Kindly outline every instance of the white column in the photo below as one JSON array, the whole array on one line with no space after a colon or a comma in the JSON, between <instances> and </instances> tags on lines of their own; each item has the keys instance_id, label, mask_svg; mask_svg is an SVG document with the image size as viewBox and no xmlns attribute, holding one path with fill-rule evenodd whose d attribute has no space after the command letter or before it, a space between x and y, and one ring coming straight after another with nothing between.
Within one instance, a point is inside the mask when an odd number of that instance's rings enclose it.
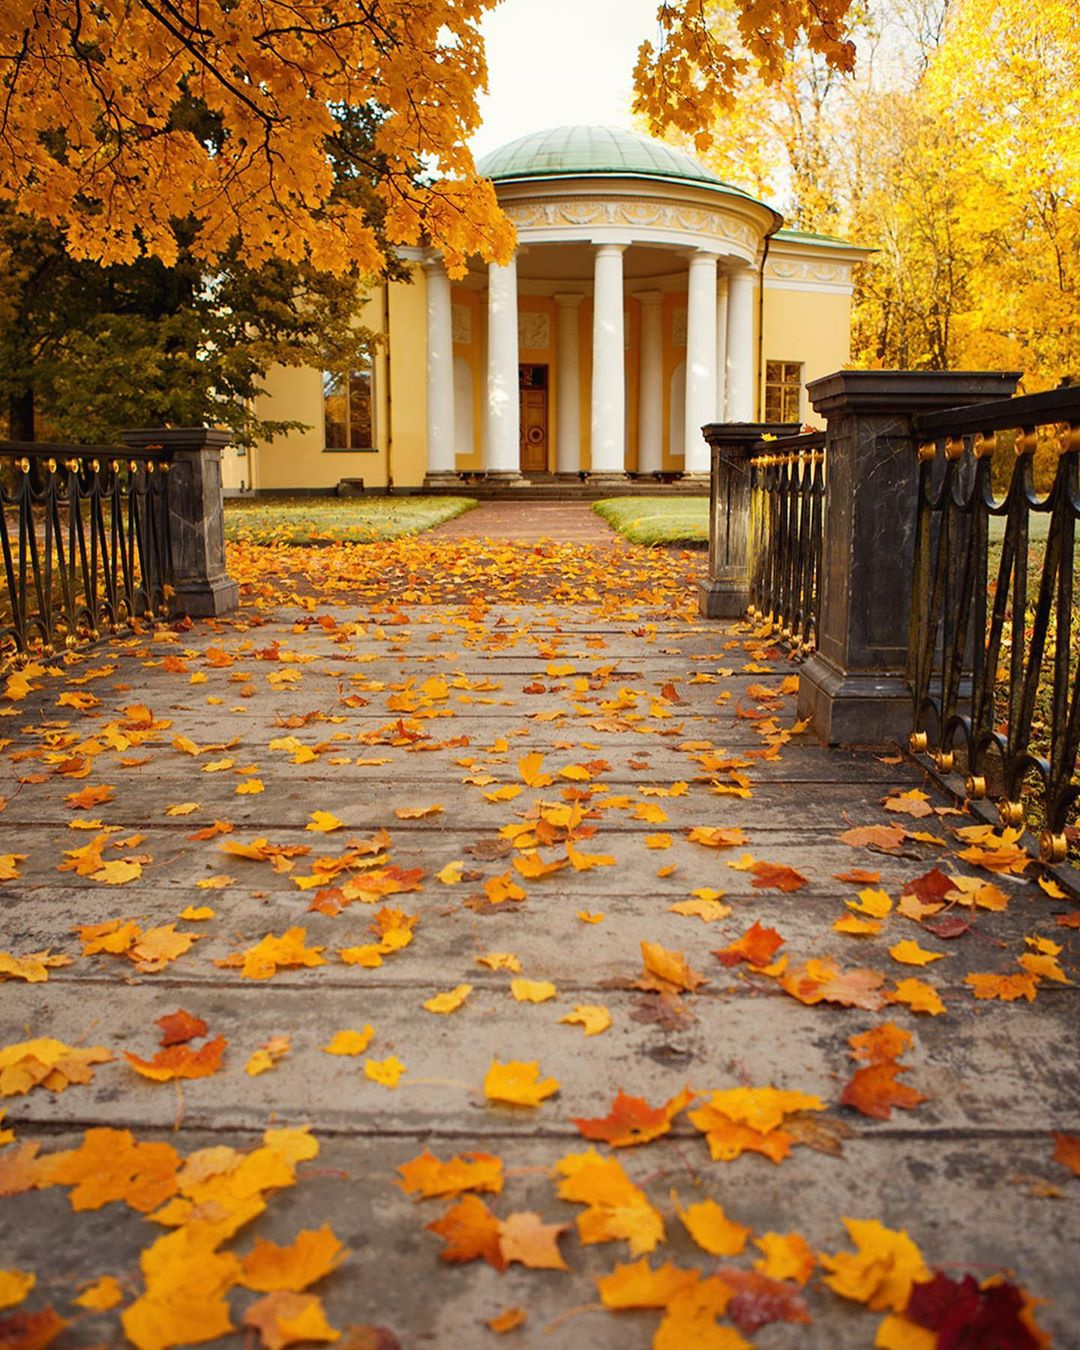
<instances>
[{"instance_id":1,"label":"white column","mask_svg":"<svg viewBox=\"0 0 1080 1350\"><path fill-rule=\"evenodd\" d=\"M684 472L689 473L705 473L709 471L710 451L700 429L716 418L716 346L717 258L715 254L696 252L690 257L688 287Z\"/></svg>"},{"instance_id":2,"label":"white column","mask_svg":"<svg viewBox=\"0 0 1080 1350\"><path fill-rule=\"evenodd\" d=\"M452 334L451 293L450 281L440 258L424 262L427 284L427 478L439 478L454 474L456 469L454 437L455 431Z\"/></svg>"},{"instance_id":3,"label":"white column","mask_svg":"<svg viewBox=\"0 0 1080 1350\"><path fill-rule=\"evenodd\" d=\"M557 307L556 356L557 402L556 439L556 474L577 475L581 468L580 365L579 311L584 295L571 293L554 295Z\"/></svg>"},{"instance_id":4,"label":"white column","mask_svg":"<svg viewBox=\"0 0 1080 1350\"><path fill-rule=\"evenodd\" d=\"M727 276L721 274L718 279L716 331L717 358L716 363L717 377L716 420L723 423L726 419L726 383L728 288Z\"/></svg>"},{"instance_id":5,"label":"white column","mask_svg":"<svg viewBox=\"0 0 1080 1350\"><path fill-rule=\"evenodd\" d=\"M603 244L596 247L594 266L594 303L591 417L591 469L593 474L623 474L625 467L625 375L623 273L622 256L625 244Z\"/></svg>"},{"instance_id":6,"label":"white column","mask_svg":"<svg viewBox=\"0 0 1080 1350\"><path fill-rule=\"evenodd\" d=\"M663 422L663 378L662 291L636 292L641 308L641 327L638 438L638 472L643 473L658 472L662 466Z\"/></svg>"},{"instance_id":7,"label":"white column","mask_svg":"<svg viewBox=\"0 0 1080 1350\"><path fill-rule=\"evenodd\" d=\"M727 420L734 422L748 422L754 420L753 355L753 319L754 275L751 269L742 268L729 274L727 337Z\"/></svg>"},{"instance_id":8,"label":"white column","mask_svg":"<svg viewBox=\"0 0 1080 1350\"><path fill-rule=\"evenodd\" d=\"M516 259L505 265L489 264L488 315L488 343L485 442L485 469L486 473L517 477L520 472L520 419L519 396L517 287Z\"/></svg>"}]
</instances>

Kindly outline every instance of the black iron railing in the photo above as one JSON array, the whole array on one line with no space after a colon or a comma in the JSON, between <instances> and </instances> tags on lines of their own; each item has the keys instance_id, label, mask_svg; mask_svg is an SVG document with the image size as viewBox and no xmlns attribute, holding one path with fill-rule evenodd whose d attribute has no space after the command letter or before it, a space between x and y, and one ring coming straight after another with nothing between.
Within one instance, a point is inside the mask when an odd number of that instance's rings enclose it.
<instances>
[{"instance_id":1,"label":"black iron railing","mask_svg":"<svg viewBox=\"0 0 1080 1350\"><path fill-rule=\"evenodd\" d=\"M804 653L816 646L823 531L823 506L825 491L825 431L818 431L761 443L760 450L751 460L750 552L749 557L750 613L765 622Z\"/></svg>"},{"instance_id":2,"label":"black iron railing","mask_svg":"<svg viewBox=\"0 0 1080 1350\"><path fill-rule=\"evenodd\" d=\"M1041 827L1043 858L1059 862L1067 853L1066 826L1075 821L1080 794L1076 763L1080 745L1080 614L1077 609L1078 557L1075 540L1080 509L1080 389L1073 388L926 415L913 422L920 457L918 511L908 650L908 677L914 704L913 750L932 754L940 770L965 772L969 797L997 796L1002 820L1014 826L1026 821ZM1001 499L994 494L995 464L1000 481L1008 470L1008 485ZM1036 486L1035 455L1049 483L1041 493Z\"/></svg>"},{"instance_id":3,"label":"black iron railing","mask_svg":"<svg viewBox=\"0 0 1080 1350\"><path fill-rule=\"evenodd\" d=\"M173 569L170 531L168 455L161 451L0 441L0 541L6 586L0 600L0 656L95 640L101 631L167 612L172 589Z\"/></svg>"}]
</instances>

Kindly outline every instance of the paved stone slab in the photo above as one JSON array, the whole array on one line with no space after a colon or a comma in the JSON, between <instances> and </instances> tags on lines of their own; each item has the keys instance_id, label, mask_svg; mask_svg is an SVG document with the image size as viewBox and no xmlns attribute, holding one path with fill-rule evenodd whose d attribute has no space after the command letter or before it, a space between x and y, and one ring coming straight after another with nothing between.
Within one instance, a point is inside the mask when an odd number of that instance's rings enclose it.
<instances>
[{"instance_id":1,"label":"paved stone slab","mask_svg":"<svg viewBox=\"0 0 1080 1350\"><path fill-rule=\"evenodd\" d=\"M75 958L42 985L0 985L0 1045L41 1034L151 1056L157 1016L185 1006L230 1042L222 1073L181 1085L143 1081L120 1058L57 1097L40 1090L5 1103L19 1138L70 1147L90 1125L124 1126L187 1151L213 1143L250 1148L266 1124L311 1122L323 1151L252 1229L279 1242L328 1221L356 1255L320 1288L335 1326L373 1320L395 1328L403 1346L473 1347L499 1343L482 1322L515 1302L529 1312L518 1346L632 1350L650 1345L658 1316L597 1312L592 1277L629 1258L625 1243L583 1248L572 1233L562 1240L571 1273L444 1266L425 1226L445 1204L412 1205L394 1185L395 1166L429 1147L440 1156L483 1147L504 1157L510 1178L492 1208L571 1223L577 1208L556 1200L548 1169L558 1157L583 1147L570 1118L604 1114L619 1087L659 1103L688 1083L700 1089L769 1083L819 1094L849 1133L838 1157L800 1147L779 1167L757 1156L716 1164L684 1118L668 1138L620 1157L665 1216L669 1241L655 1255L711 1270L672 1214L671 1186L687 1201L713 1196L756 1232L798 1230L824 1251L844 1247L843 1214L907 1228L930 1262L985 1275L1006 1268L1049 1305L1039 1316L1065 1346L1079 1320L1075 1180L1052 1160L1052 1130L1080 1130L1075 1058L1077 987L1044 983L1034 1004L977 1004L962 981L969 971L1010 969L1034 932L1062 942L1065 973L1077 979L1077 936L1053 922L1076 903L1048 899L1031 880L997 879L1011 900L958 941L937 940L894 913L878 938L844 938L830 928L858 889L835 874L872 867L892 898L944 855L933 843L908 839L895 855L848 847L836 838L847 826L890 822L881 797L922 785L922 774L896 757L826 751L797 736L773 751L759 730L771 711L790 730L794 697L761 698L797 669L746 626L722 627L679 615L668 596L567 607L547 578L534 605L407 601L447 582L403 579L407 556L394 554L390 596L333 574L329 556L310 564L322 590L276 611L254 583L239 619L105 645L68 674L116 667L77 686L52 678L2 718L0 853L27 854L0 889L4 947L21 953L48 946ZM337 950L369 941L373 907L356 902L335 918L315 911L290 875L188 837L216 820L231 821L236 841L265 837L328 857L386 827L393 866L423 869L422 889L386 901L420 917L413 943L375 970L341 963ZM60 1190L5 1199L0 1265L38 1271L34 1307L53 1299L63 1312L79 1281L114 1272L136 1293L138 1252L161 1230L118 1206L74 1215ZM523 785L517 758L539 750L547 770L604 759L594 778L627 802L599 814L581 850L614 856L615 864L522 882L527 899L489 908L482 883L511 869L513 855L490 856L503 828L581 784ZM768 978L722 968L712 954L757 920L780 931L792 962L828 955L899 978L914 974L941 990L945 1017L801 1005ZM918 1110L876 1122L837 1105L853 1066L846 1038L891 1016L914 1034L908 1081L929 1098ZM123 955L82 957L71 925L122 917L167 924L191 903L216 909L193 948L159 973L140 975ZM808 1294L815 1325L762 1330L762 1347L863 1347L879 1319L813 1283ZM213 962L295 924L326 952L327 965L255 983ZM710 980L680 1018L659 1017L655 998L637 989L643 939L680 951ZM538 1060L562 1090L534 1112L485 1104L480 1085L492 1058ZM141 878L125 886L102 885L56 867L95 832L68 828L73 814L111 826L105 856L145 856ZM335 1029L373 1025L372 1057L397 1054L409 1071L395 1093L368 1081L359 1062L321 1053ZM553 981L557 997L537 1006L513 1001L507 975L484 970L475 957L491 950L517 953L526 977ZM752 797L717 796L693 742L746 762ZM809 885L788 895L754 888L753 874L728 867L742 852L799 869ZM463 536L415 555L464 569L473 589L488 558ZM709 926L668 908L703 886L724 891L731 916ZM557 1019L578 1003L608 1005L613 1028L594 1039ZM252 1079L243 1066L258 1044L289 1033L293 1050L273 1071ZM741 826L746 848L710 850L687 841L691 825ZM117 1344L115 1315L83 1319L64 1345ZM895 964L887 949L908 936L945 957L924 971ZM464 981L475 987L465 1007L446 1019L422 1010L424 999ZM113 739L141 704L162 724L125 749ZM114 787L112 799L74 812L67 795L98 783ZM347 828L325 835L303 829L313 810L334 811ZM949 815L900 822L953 842ZM304 763L269 741L291 735L317 757ZM446 887L434 875L458 858L471 878ZM503 783L524 787L514 800L491 804L482 795ZM442 814L404 821L397 810L439 802ZM80 754L93 761L82 779L56 772ZM680 783L685 796L647 797L640 788ZM417 692L433 674L446 678L446 698ZM59 698L79 690L101 701L83 709ZM642 820L633 807L653 803L668 820ZM258 776L264 792L237 796L237 785ZM218 874L236 878L225 890L197 887ZM636 576L638 552L613 545ZM647 837L665 832L672 847L648 849ZM172 746L177 735L197 743L198 756Z\"/></svg>"}]
</instances>

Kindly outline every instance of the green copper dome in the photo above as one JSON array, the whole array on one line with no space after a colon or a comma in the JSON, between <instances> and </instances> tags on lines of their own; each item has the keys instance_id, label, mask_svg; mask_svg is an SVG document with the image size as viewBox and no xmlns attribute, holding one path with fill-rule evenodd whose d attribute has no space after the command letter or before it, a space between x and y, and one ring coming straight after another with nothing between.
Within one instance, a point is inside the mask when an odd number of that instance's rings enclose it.
<instances>
[{"instance_id":1,"label":"green copper dome","mask_svg":"<svg viewBox=\"0 0 1080 1350\"><path fill-rule=\"evenodd\" d=\"M500 181L534 178L597 174L669 179L731 189L710 171L684 152L631 130L601 126L563 126L523 136L484 155L477 162L478 171L485 177Z\"/></svg>"}]
</instances>

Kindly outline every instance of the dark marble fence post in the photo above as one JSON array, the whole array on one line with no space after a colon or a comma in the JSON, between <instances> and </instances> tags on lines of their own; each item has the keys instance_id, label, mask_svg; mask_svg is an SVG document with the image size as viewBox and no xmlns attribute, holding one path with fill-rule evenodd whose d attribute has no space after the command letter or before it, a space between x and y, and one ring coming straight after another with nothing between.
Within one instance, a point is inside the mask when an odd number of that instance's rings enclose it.
<instances>
[{"instance_id":1,"label":"dark marble fence post","mask_svg":"<svg viewBox=\"0 0 1080 1350\"><path fill-rule=\"evenodd\" d=\"M221 451L230 441L230 433L223 429L196 427L130 431L122 434L123 443L136 453L158 447L169 453L169 507L176 602L179 611L193 617L220 615L236 608L238 601L238 584L228 576L225 565Z\"/></svg>"},{"instance_id":2,"label":"dark marble fence post","mask_svg":"<svg viewBox=\"0 0 1080 1350\"><path fill-rule=\"evenodd\" d=\"M883 745L905 740L912 724L911 699L905 681L919 464L911 433L912 418L918 414L1011 396L1019 375L999 372L911 372L847 370L808 383L807 390L815 412L827 418L825 517L817 650L801 668L798 716L811 719L814 732L827 744Z\"/></svg>"},{"instance_id":3,"label":"dark marble fence post","mask_svg":"<svg viewBox=\"0 0 1080 1350\"><path fill-rule=\"evenodd\" d=\"M709 549L708 578L699 584L699 611L706 618L742 617L749 605L749 591L750 457L764 435L789 436L799 433L799 424L726 423L705 425L703 434L711 449Z\"/></svg>"}]
</instances>

